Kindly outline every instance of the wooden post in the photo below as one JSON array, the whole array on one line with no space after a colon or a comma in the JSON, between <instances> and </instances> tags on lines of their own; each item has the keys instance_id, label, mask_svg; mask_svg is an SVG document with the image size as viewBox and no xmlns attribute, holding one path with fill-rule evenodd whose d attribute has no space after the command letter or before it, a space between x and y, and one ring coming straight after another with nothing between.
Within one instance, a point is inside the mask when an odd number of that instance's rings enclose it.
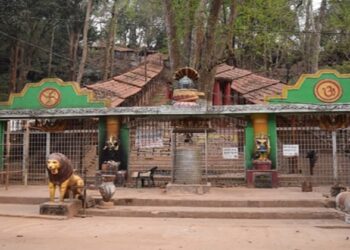
<instances>
[{"instance_id":1,"label":"wooden post","mask_svg":"<svg viewBox=\"0 0 350 250\"><path fill-rule=\"evenodd\" d=\"M51 152L50 151L50 147L51 147L50 143L51 139L51 134L50 132L46 132L46 144L45 153L46 159L48 159ZM45 171L46 180L48 180L48 173L49 172Z\"/></svg>"},{"instance_id":2,"label":"wooden post","mask_svg":"<svg viewBox=\"0 0 350 250\"><path fill-rule=\"evenodd\" d=\"M10 155L11 144L10 137L10 121L7 122L6 135L6 155L5 159L6 165L6 171L5 188L7 191L9 184L9 173L10 163L9 165Z\"/></svg>"},{"instance_id":3,"label":"wooden post","mask_svg":"<svg viewBox=\"0 0 350 250\"><path fill-rule=\"evenodd\" d=\"M337 150L336 131L332 131L332 149L333 167L333 172L334 184L337 184L338 182L338 165L337 154Z\"/></svg>"},{"instance_id":4,"label":"wooden post","mask_svg":"<svg viewBox=\"0 0 350 250\"><path fill-rule=\"evenodd\" d=\"M173 131L173 129L171 129L171 159L172 157L171 165L172 163L171 170L172 170L171 177L171 181L173 184L174 180L174 173L176 157L176 151L175 153L176 147L176 135Z\"/></svg>"},{"instance_id":5,"label":"wooden post","mask_svg":"<svg viewBox=\"0 0 350 250\"><path fill-rule=\"evenodd\" d=\"M26 121L25 124L25 130L23 140L23 162L22 166L23 178L23 182L26 187L28 183L28 171L29 153L29 141L30 139L28 121Z\"/></svg>"},{"instance_id":6,"label":"wooden post","mask_svg":"<svg viewBox=\"0 0 350 250\"><path fill-rule=\"evenodd\" d=\"M4 169L4 157L3 159L4 153L4 133L5 125L5 121L0 121L0 171L3 171Z\"/></svg>"},{"instance_id":7,"label":"wooden post","mask_svg":"<svg viewBox=\"0 0 350 250\"><path fill-rule=\"evenodd\" d=\"M208 183L208 133L206 128L205 131L205 169L206 179L206 183Z\"/></svg>"}]
</instances>

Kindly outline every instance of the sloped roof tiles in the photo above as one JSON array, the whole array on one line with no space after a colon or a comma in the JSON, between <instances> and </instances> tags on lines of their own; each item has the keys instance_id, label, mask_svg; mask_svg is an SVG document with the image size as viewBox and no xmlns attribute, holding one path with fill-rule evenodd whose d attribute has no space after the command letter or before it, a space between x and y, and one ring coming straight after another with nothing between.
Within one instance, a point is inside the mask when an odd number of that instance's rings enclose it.
<instances>
[{"instance_id":1,"label":"sloped roof tiles","mask_svg":"<svg viewBox=\"0 0 350 250\"><path fill-rule=\"evenodd\" d=\"M99 98L109 98L111 101L111 107L116 107L123 103L125 99L138 93L142 88L144 86L161 72L163 68L161 56L163 55L157 53L157 54L148 55L147 59L146 64L144 63L136 68L128 72L114 77L110 79L86 86L86 88L91 89L95 94Z\"/></svg>"},{"instance_id":2,"label":"sloped roof tiles","mask_svg":"<svg viewBox=\"0 0 350 250\"><path fill-rule=\"evenodd\" d=\"M259 104L264 103L265 96L270 96L278 94L281 94L284 85L281 81L264 77L250 71L233 67L226 64L222 64L217 67L215 78L218 80L222 79L232 81L231 88L236 91L240 93L245 99L252 103Z\"/></svg>"}]
</instances>

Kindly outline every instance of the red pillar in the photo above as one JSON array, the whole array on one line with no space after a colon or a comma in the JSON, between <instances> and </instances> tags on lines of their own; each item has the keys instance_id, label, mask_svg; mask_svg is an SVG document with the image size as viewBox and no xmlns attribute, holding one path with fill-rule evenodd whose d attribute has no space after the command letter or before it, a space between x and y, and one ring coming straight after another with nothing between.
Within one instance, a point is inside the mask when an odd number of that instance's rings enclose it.
<instances>
[{"instance_id":1,"label":"red pillar","mask_svg":"<svg viewBox=\"0 0 350 250\"><path fill-rule=\"evenodd\" d=\"M225 84L224 99L224 105L232 105L231 89L231 82L226 82Z\"/></svg>"},{"instance_id":2,"label":"red pillar","mask_svg":"<svg viewBox=\"0 0 350 250\"><path fill-rule=\"evenodd\" d=\"M213 104L214 105L222 105L222 95L220 87L220 84L217 80L214 84L213 93L213 98L212 96Z\"/></svg>"}]
</instances>

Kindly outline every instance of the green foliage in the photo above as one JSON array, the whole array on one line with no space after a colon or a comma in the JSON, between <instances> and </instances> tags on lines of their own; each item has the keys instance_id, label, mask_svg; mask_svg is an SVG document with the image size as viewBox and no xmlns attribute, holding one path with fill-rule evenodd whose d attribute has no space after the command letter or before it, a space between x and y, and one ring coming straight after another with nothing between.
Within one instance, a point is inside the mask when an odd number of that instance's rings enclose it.
<instances>
[{"instance_id":1,"label":"green foliage","mask_svg":"<svg viewBox=\"0 0 350 250\"><path fill-rule=\"evenodd\" d=\"M330 67L325 67L327 68L331 68L337 70L339 73L348 74L350 73L350 61L343 61L342 64L338 64Z\"/></svg>"},{"instance_id":2,"label":"green foliage","mask_svg":"<svg viewBox=\"0 0 350 250\"><path fill-rule=\"evenodd\" d=\"M127 4L122 7L118 14L118 19L117 32L119 41L123 44L136 48L145 46L150 49L161 49L166 46L165 39L165 27L162 15L162 5L161 0L146 1L138 0L130 0Z\"/></svg>"},{"instance_id":3,"label":"green foliage","mask_svg":"<svg viewBox=\"0 0 350 250\"><path fill-rule=\"evenodd\" d=\"M322 64L337 68L344 68L344 65L347 65L350 60L350 1L346 0L331 0L329 3L329 8L327 17L324 29L324 35L322 40L323 50L321 54L321 60Z\"/></svg>"},{"instance_id":4,"label":"green foliage","mask_svg":"<svg viewBox=\"0 0 350 250\"><path fill-rule=\"evenodd\" d=\"M292 10L288 0L247 0L238 6L238 16L235 24L236 48L236 56L241 67L247 67L268 70L289 62L291 59L292 54L296 53L298 40L295 32L297 25L297 18L296 13ZM251 65L253 61L255 65Z\"/></svg>"}]
</instances>

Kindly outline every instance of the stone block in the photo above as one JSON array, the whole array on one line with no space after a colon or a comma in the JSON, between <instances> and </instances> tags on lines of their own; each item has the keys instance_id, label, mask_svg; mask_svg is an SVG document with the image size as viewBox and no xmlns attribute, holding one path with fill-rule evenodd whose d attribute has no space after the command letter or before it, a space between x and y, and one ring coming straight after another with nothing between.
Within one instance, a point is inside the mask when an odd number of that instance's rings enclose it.
<instances>
[{"instance_id":1,"label":"stone block","mask_svg":"<svg viewBox=\"0 0 350 250\"><path fill-rule=\"evenodd\" d=\"M42 215L46 215L63 216L72 217L77 215L79 210L82 206L82 202L79 200L71 200L73 201L57 202L46 202L41 204L40 207L40 214Z\"/></svg>"},{"instance_id":2,"label":"stone block","mask_svg":"<svg viewBox=\"0 0 350 250\"><path fill-rule=\"evenodd\" d=\"M168 183L166 187L166 192L169 193L185 193L200 194L204 194L209 192L210 191L211 183L203 184L180 184Z\"/></svg>"}]
</instances>

